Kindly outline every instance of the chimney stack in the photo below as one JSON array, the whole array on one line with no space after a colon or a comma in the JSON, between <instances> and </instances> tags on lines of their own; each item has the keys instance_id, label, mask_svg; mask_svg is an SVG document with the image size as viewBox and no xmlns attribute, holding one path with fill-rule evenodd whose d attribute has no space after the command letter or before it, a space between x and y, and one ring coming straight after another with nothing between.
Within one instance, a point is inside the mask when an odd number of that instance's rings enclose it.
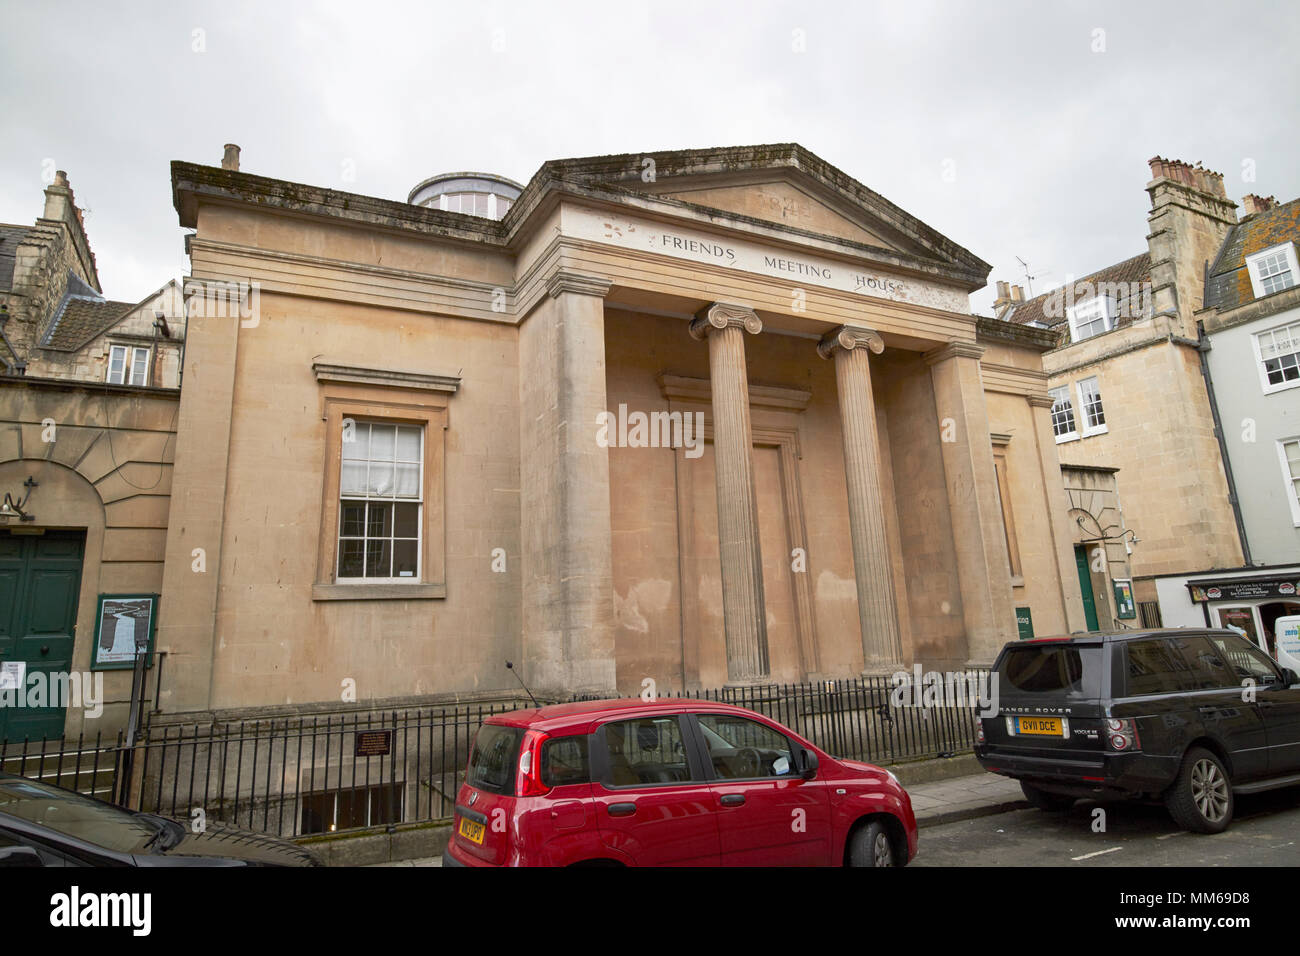
<instances>
[{"instance_id":1,"label":"chimney stack","mask_svg":"<svg viewBox=\"0 0 1300 956\"><path fill-rule=\"evenodd\" d=\"M224 170L239 171L240 151L240 147L235 144L225 144L224 149L224 153L221 165Z\"/></svg>"},{"instance_id":2,"label":"chimney stack","mask_svg":"<svg viewBox=\"0 0 1300 956\"><path fill-rule=\"evenodd\" d=\"M1194 166L1179 160L1165 159L1157 156L1149 159L1152 181L1167 178L1203 193L1221 199L1227 199L1223 183L1223 175L1203 167L1199 161Z\"/></svg>"},{"instance_id":3,"label":"chimney stack","mask_svg":"<svg viewBox=\"0 0 1300 956\"><path fill-rule=\"evenodd\" d=\"M1017 285L1011 285L1004 281L997 281L996 286L997 294L993 305L994 313L997 318L1005 318L1011 308L1024 302L1023 289Z\"/></svg>"},{"instance_id":4,"label":"chimney stack","mask_svg":"<svg viewBox=\"0 0 1300 956\"><path fill-rule=\"evenodd\" d=\"M1241 204L1244 211L1244 216L1248 216L1268 211L1274 208L1278 205L1276 198L1272 196L1267 197L1263 197L1253 194L1248 194L1242 198Z\"/></svg>"}]
</instances>

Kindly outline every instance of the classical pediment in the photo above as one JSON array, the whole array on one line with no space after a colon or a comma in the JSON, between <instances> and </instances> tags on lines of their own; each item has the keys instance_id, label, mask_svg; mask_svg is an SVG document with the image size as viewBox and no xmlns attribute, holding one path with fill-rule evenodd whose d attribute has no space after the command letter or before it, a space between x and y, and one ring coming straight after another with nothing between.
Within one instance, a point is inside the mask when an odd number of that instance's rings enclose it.
<instances>
[{"instance_id":1,"label":"classical pediment","mask_svg":"<svg viewBox=\"0 0 1300 956\"><path fill-rule=\"evenodd\" d=\"M802 236L820 237L860 247L866 256L891 256L971 282L973 288L984 285L990 265L857 181L794 143L636 154L556 161L545 164L534 181L548 179L626 194L631 193L688 205L692 211L719 212L718 219L733 218L743 222L764 224Z\"/></svg>"}]
</instances>

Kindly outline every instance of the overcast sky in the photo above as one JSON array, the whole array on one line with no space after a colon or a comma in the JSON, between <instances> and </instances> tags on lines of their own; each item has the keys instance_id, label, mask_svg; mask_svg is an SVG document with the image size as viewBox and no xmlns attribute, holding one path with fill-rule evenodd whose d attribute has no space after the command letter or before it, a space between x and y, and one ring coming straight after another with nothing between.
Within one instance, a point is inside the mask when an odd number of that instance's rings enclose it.
<instances>
[{"instance_id":1,"label":"overcast sky","mask_svg":"<svg viewBox=\"0 0 1300 956\"><path fill-rule=\"evenodd\" d=\"M170 191L168 163L175 158L218 166L224 142L241 144L243 171L404 201L412 185L435 172L468 169L492 171L523 182L547 159L696 147L796 141L995 266L989 288L971 298L976 311L988 311L994 279L1024 280L1017 256L1028 261L1037 291L1146 250L1147 159L1156 154L1197 162L1224 173L1229 197L1255 192L1284 201L1300 196L1300 21L1294 3L975 3L648 2L416 3L22 3L0 0L0 221L29 225L41 213L44 176L66 169L87 223L105 294L132 302L188 269Z\"/></svg>"}]
</instances>

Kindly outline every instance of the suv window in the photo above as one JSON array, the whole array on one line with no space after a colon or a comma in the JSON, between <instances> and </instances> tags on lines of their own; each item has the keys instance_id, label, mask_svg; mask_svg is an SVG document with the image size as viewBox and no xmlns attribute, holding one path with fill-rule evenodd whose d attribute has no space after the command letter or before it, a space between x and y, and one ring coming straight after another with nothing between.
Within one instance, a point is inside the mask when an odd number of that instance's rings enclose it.
<instances>
[{"instance_id":1,"label":"suv window","mask_svg":"<svg viewBox=\"0 0 1300 956\"><path fill-rule=\"evenodd\" d=\"M1177 638L1154 638L1125 643L1127 687L1127 696L1143 696L1192 690L1215 685L1206 681L1206 674L1197 672L1197 653L1184 646L1191 643L1189 639Z\"/></svg>"},{"instance_id":2,"label":"suv window","mask_svg":"<svg viewBox=\"0 0 1300 956\"><path fill-rule=\"evenodd\" d=\"M513 796L515 787L515 774L523 733L519 728L484 723L476 736L470 759L467 782L475 788L502 795Z\"/></svg>"},{"instance_id":3,"label":"suv window","mask_svg":"<svg viewBox=\"0 0 1300 956\"><path fill-rule=\"evenodd\" d=\"M790 742L785 736L757 721L733 715L699 714L697 719L707 746L711 763L717 777L724 779L745 779L788 776L794 771Z\"/></svg>"},{"instance_id":4,"label":"suv window","mask_svg":"<svg viewBox=\"0 0 1300 956\"><path fill-rule=\"evenodd\" d=\"M553 787L590 782L588 754L588 741L586 735L555 738L546 741L542 747L540 775L542 782L548 787Z\"/></svg>"},{"instance_id":5,"label":"suv window","mask_svg":"<svg viewBox=\"0 0 1300 956\"><path fill-rule=\"evenodd\" d=\"M691 774L679 719L676 715L610 722L603 727L603 734L606 762L605 784L615 786L660 785L689 782Z\"/></svg>"},{"instance_id":6,"label":"suv window","mask_svg":"<svg viewBox=\"0 0 1300 956\"><path fill-rule=\"evenodd\" d=\"M1053 693L1067 696L1100 697L1101 684L1102 646L1098 644L1047 643L1017 645L1008 649L1000 660L997 668L999 679L1006 682L1015 690L1027 693Z\"/></svg>"},{"instance_id":7,"label":"suv window","mask_svg":"<svg viewBox=\"0 0 1300 956\"><path fill-rule=\"evenodd\" d=\"M1211 635L1210 640L1223 656L1234 673L1237 684L1247 679L1252 679L1258 684L1271 684L1279 681L1279 674L1272 662L1264 653L1245 639L1234 636Z\"/></svg>"}]
</instances>

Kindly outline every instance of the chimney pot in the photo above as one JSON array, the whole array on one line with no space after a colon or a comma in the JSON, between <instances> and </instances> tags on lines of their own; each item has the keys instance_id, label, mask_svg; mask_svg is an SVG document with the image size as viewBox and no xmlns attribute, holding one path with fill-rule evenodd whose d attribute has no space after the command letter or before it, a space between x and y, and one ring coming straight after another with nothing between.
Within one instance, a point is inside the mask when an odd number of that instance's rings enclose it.
<instances>
[{"instance_id":1,"label":"chimney pot","mask_svg":"<svg viewBox=\"0 0 1300 956\"><path fill-rule=\"evenodd\" d=\"M1255 194L1249 194L1242 198L1242 205L1244 210L1244 214L1248 216L1267 211L1273 208L1277 205L1277 201L1275 197L1262 197Z\"/></svg>"},{"instance_id":2,"label":"chimney pot","mask_svg":"<svg viewBox=\"0 0 1300 956\"><path fill-rule=\"evenodd\" d=\"M62 170L57 170L55 175L54 184L56 186L65 187L69 186L66 171Z\"/></svg>"},{"instance_id":3,"label":"chimney pot","mask_svg":"<svg viewBox=\"0 0 1300 956\"><path fill-rule=\"evenodd\" d=\"M1008 282L1004 281L998 281L996 284L997 294L997 298L1001 300L1009 298Z\"/></svg>"},{"instance_id":4,"label":"chimney pot","mask_svg":"<svg viewBox=\"0 0 1300 956\"><path fill-rule=\"evenodd\" d=\"M1013 302L1020 303L1024 301L1023 294L1023 289L1018 285L1011 285L1011 297Z\"/></svg>"},{"instance_id":5,"label":"chimney pot","mask_svg":"<svg viewBox=\"0 0 1300 956\"><path fill-rule=\"evenodd\" d=\"M239 171L240 155L240 147L235 144L225 144L222 162L222 168L226 170Z\"/></svg>"}]
</instances>

